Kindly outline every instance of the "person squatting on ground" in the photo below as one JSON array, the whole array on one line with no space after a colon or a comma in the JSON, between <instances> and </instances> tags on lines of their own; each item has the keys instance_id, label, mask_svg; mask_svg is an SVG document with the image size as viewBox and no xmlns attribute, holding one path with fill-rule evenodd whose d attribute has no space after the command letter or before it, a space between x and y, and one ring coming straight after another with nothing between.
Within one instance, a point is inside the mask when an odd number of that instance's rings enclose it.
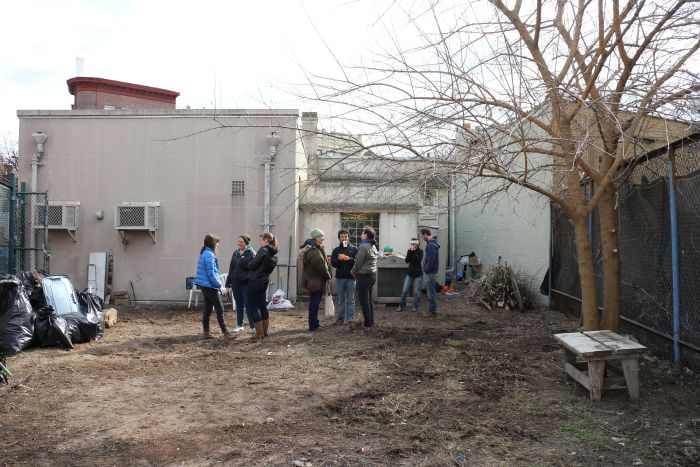
<instances>
[{"instance_id":1,"label":"person squatting on ground","mask_svg":"<svg viewBox=\"0 0 700 467\"><path fill-rule=\"evenodd\" d=\"M420 302L423 271L422 269L423 251L419 245L419 241L416 237L410 240L410 246L406 254L405 262L408 263L408 271L404 283L398 310L400 312L405 310L407 297L412 285L414 290L414 295L412 311L416 312Z\"/></svg>"},{"instance_id":2,"label":"person squatting on ground","mask_svg":"<svg viewBox=\"0 0 700 467\"><path fill-rule=\"evenodd\" d=\"M231 294L236 305L236 326L232 331L238 333L244 329L244 312L247 316L251 330L254 331L254 321L248 305L248 284L249 272L243 267L255 257L255 250L249 245L251 238L248 234L244 234L237 238L238 249L234 252L230 261L229 270L225 285Z\"/></svg>"},{"instance_id":3,"label":"person squatting on ground","mask_svg":"<svg viewBox=\"0 0 700 467\"><path fill-rule=\"evenodd\" d=\"M423 271L427 277L427 282L428 308L432 316L437 315L437 293L436 289L437 275L439 267L439 250L440 246L437 240L437 236L432 236L429 228L422 228L420 231L422 239L426 242L426 246L422 266Z\"/></svg>"},{"instance_id":4,"label":"person squatting on ground","mask_svg":"<svg viewBox=\"0 0 700 467\"><path fill-rule=\"evenodd\" d=\"M244 269L249 270L248 287L248 303L256 332L253 338L259 340L268 336L269 322L269 316L266 293L269 283L269 276L277 265L277 260L278 245L277 240L273 234L266 232L260 235L260 242L261 246L255 256L251 261L244 265Z\"/></svg>"},{"instance_id":5,"label":"person squatting on ground","mask_svg":"<svg viewBox=\"0 0 700 467\"><path fill-rule=\"evenodd\" d=\"M372 294L373 287L376 282L377 270L377 251L375 237L376 235L373 227L365 226L361 237L362 241L358 247L355 263L351 271L357 282L357 290L364 321L363 325L367 328L374 327L374 310Z\"/></svg>"},{"instance_id":6,"label":"person squatting on ground","mask_svg":"<svg viewBox=\"0 0 700 467\"><path fill-rule=\"evenodd\" d=\"M326 289L327 283L331 278L331 271L325 251L323 247L324 233L321 229L315 229L310 232L310 238L306 240L300 248L300 255L303 259L303 271L306 288L310 292L308 315L308 325L310 331L316 331L322 328L318 319L318 312L323 293Z\"/></svg>"},{"instance_id":7,"label":"person squatting on ground","mask_svg":"<svg viewBox=\"0 0 700 467\"><path fill-rule=\"evenodd\" d=\"M343 229L338 232L338 239L341 243L332 251L331 258L331 264L336 270L335 274L336 280L336 288L339 298L338 313L335 324L343 324L346 320L350 322L354 321L355 317L354 309L355 305L355 280L351 272L354 265L357 252L357 248L349 244L349 232Z\"/></svg>"},{"instance_id":8,"label":"person squatting on ground","mask_svg":"<svg viewBox=\"0 0 700 467\"><path fill-rule=\"evenodd\" d=\"M213 307L216 312L217 321L224 336L231 338L236 336L228 332L225 322L223 306L220 295L220 289L223 285L220 278L216 253L220 239L216 236L207 233L204 239L204 244L200 251L200 255L198 259L197 272L194 283L202 293L204 306L202 318L203 334L203 339L210 339L214 338L210 332L210 316Z\"/></svg>"}]
</instances>

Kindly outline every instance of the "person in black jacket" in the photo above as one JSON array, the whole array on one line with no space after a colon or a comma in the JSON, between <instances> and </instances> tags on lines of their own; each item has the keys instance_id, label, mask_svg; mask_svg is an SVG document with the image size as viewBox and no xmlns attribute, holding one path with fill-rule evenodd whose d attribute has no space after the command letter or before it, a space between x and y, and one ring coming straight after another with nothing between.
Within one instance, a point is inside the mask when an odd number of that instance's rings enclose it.
<instances>
[{"instance_id":1,"label":"person in black jacket","mask_svg":"<svg viewBox=\"0 0 700 467\"><path fill-rule=\"evenodd\" d=\"M406 254L405 262L408 263L408 272L404 282L403 288L400 301L400 305L397 311L404 311L409 290L413 284L414 290L414 297L412 311L416 312L420 302L423 272L422 268L423 252L419 246L419 239L413 238L410 243L410 247Z\"/></svg>"},{"instance_id":2,"label":"person in black jacket","mask_svg":"<svg viewBox=\"0 0 700 467\"><path fill-rule=\"evenodd\" d=\"M249 245L251 238L248 234L242 234L237 241L238 248L233 254L230 263L228 276L225 285L233 297L236 307L237 326L233 330L233 332L240 332L245 328L243 323L244 313L247 315L250 327L254 332L254 323L248 302L248 282L249 272L243 267L255 257L255 250Z\"/></svg>"},{"instance_id":3,"label":"person in black jacket","mask_svg":"<svg viewBox=\"0 0 700 467\"><path fill-rule=\"evenodd\" d=\"M331 256L331 264L336 270L336 289L338 294L339 300L338 312L335 324L343 324L346 320L350 323L354 321L355 317L354 311L355 305L355 280L351 272L354 265L357 252L357 248L349 243L349 232L343 229L338 232L338 238L341 244L333 250Z\"/></svg>"},{"instance_id":4,"label":"person in black jacket","mask_svg":"<svg viewBox=\"0 0 700 467\"><path fill-rule=\"evenodd\" d=\"M269 276L277 265L277 258L278 246L277 239L270 232L266 232L260 235L260 240L261 246L254 258L248 263L244 265L244 269L249 270L248 297L248 304L250 308L254 323L256 333L253 337L259 340L268 336L269 322L269 313L267 307L266 291L269 284Z\"/></svg>"}]
</instances>

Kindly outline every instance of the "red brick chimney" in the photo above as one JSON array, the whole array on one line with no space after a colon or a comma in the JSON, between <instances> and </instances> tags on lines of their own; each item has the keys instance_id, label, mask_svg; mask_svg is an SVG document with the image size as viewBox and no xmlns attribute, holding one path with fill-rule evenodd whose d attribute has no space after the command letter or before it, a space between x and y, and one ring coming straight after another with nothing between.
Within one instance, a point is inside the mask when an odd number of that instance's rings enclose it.
<instances>
[{"instance_id":1,"label":"red brick chimney","mask_svg":"<svg viewBox=\"0 0 700 467\"><path fill-rule=\"evenodd\" d=\"M87 109L175 109L178 92L147 86L93 77L74 77L67 81L70 94L75 96L72 110Z\"/></svg>"}]
</instances>

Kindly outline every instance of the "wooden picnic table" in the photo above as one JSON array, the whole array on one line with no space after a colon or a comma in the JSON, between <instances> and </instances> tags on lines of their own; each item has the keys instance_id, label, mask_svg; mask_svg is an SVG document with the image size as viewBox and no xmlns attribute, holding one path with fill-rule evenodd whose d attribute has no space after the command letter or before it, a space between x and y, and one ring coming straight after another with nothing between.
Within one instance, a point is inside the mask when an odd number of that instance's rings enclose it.
<instances>
[{"instance_id":1,"label":"wooden picnic table","mask_svg":"<svg viewBox=\"0 0 700 467\"><path fill-rule=\"evenodd\" d=\"M608 330L555 334L554 338L562 345L565 351L565 372L590 391L590 397L592 401L600 400L604 389L627 389L631 399L637 399L639 395L638 360L647 352L646 347ZM620 364L624 378L606 377L606 362L610 363L609 367L617 370L616 363Z\"/></svg>"}]
</instances>

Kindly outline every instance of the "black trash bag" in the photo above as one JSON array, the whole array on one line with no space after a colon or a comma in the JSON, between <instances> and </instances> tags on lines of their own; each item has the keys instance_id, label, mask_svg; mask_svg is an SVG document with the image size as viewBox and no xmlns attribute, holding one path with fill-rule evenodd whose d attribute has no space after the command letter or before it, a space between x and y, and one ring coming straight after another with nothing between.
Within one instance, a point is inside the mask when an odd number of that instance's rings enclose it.
<instances>
[{"instance_id":1,"label":"black trash bag","mask_svg":"<svg viewBox=\"0 0 700 467\"><path fill-rule=\"evenodd\" d=\"M71 326L65 318L56 314L52 307L44 307L36 312L34 322L34 344L43 347L60 347L70 349L74 348L71 336L74 332L75 325Z\"/></svg>"},{"instance_id":2,"label":"black trash bag","mask_svg":"<svg viewBox=\"0 0 700 467\"><path fill-rule=\"evenodd\" d=\"M48 305L42 285L37 280L31 272L23 272L23 283L25 291L33 310L39 310L44 308Z\"/></svg>"},{"instance_id":3,"label":"black trash bag","mask_svg":"<svg viewBox=\"0 0 700 467\"><path fill-rule=\"evenodd\" d=\"M98 340L103 337L105 328L103 309L103 301L95 295L87 292L77 292L78 298L78 302L80 309L80 313L72 313L61 315L73 327L71 337L72 343L83 343L92 340Z\"/></svg>"},{"instance_id":4,"label":"black trash bag","mask_svg":"<svg viewBox=\"0 0 700 467\"><path fill-rule=\"evenodd\" d=\"M19 279L10 275L0 276L0 355L13 356L30 345L33 333L32 308L23 286Z\"/></svg>"}]
</instances>

